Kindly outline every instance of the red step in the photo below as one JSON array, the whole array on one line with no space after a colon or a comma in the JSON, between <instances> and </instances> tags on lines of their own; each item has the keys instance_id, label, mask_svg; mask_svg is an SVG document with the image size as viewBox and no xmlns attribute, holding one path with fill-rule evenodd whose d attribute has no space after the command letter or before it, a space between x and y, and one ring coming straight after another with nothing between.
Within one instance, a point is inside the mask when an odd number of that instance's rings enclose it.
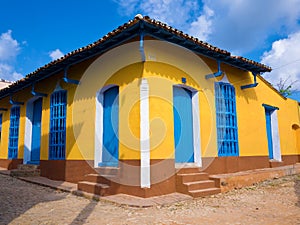
<instances>
[{"instance_id":1,"label":"red step","mask_svg":"<svg viewBox=\"0 0 300 225\"><path fill-rule=\"evenodd\" d=\"M217 194L221 192L220 188L209 188L205 189L199 190L194 190L189 192L191 196L195 198L199 197L203 197L211 195Z\"/></svg>"},{"instance_id":2,"label":"red step","mask_svg":"<svg viewBox=\"0 0 300 225\"><path fill-rule=\"evenodd\" d=\"M217 187L217 183L213 180L209 179L209 174L200 171L200 168L196 167L194 168L188 167L190 168L183 168L179 170L177 170L176 177L176 191L180 192L181 193L187 194L195 198L200 197L216 194L221 192L221 189Z\"/></svg>"},{"instance_id":3,"label":"red step","mask_svg":"<svg viewBox=\"0 0 300 225\"><path fill-rule=\"evenodd\" d=\"M183 174L196 173L200 173L201 171L201 169L197 167L186 167L182 168L177 168L176 170L176 174Z\"/></svg>"},{"instance_id":4,"label":"red step","mask_svg":"<svg viewBox=\"0 0 300 225\"><path fill-rule=\"evenodd\" d=\"M97 183L85 181L80 181L77 186L78 190L94 194L102 196L108 195L108 190L110 186L106 184Z\"/></svg>"},{"instance_id":5,"label":"red step","mask_svg":"<svg viewBox=\"0 0 300 225\"><path fill-rule=\"evenodd\" d=\"M212 180L206 180L202 181L198 181L185 183L183 184L186 185L188 189L188 191L190 191L202 189L215 188L215 182Z\"/></svg>"},{"instance_id":6,"label":"red step","mask_svg":"<svg viewBox=\"0 0 300 225\"><path fill-rule=\"evenodd\" d=\"M200 172L196 173L181 174L177 174L177 178L183 183L198 181L204 180L208 180L209 178L208 174L207 173L203 173Z\"/></svg>"},{"instance_id":7,"label":"red step","mask_svg":"<svg viewBox=\"0 0 300 225\"><path fill-rule=\"evenodd\" d=\"M93 174L89 174L85 176L84 181L96 183L100 183L110 185L112 180L116 177L113 175L105 175Z\"/></svg>"},{"instance_id":8,"label":"red step","mask_svg":"<svg viewBox=\"0 0 300 225\"><path fill-rule=\"evenodd\" d=\"M99 168L95 168L95 170L98 174L103 175L118 175L119 173L119 168L115 167L97 167Z\"/></svg>"}]
</instances>

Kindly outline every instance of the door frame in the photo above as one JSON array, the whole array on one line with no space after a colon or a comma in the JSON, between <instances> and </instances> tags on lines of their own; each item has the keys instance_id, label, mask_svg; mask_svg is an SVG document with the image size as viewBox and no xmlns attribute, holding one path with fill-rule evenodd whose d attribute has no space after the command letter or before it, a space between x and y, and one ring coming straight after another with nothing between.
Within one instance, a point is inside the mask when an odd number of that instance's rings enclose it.
<instances>
[{"instance_id":1,"label":"door frame","mask_svg":"<svg viewBox=\"0 0 300 225\"><path fill-rule=\"evenodd\" d=\"M277 111L280 109L277 107L272 106L265 104L263 104L265 116L265 121L266 119L266 111L269 111L270 113L270 120L271 124L270 125L271 129L272 149L269 149L269 143L268 143L268 156L270 156L269 151L271 150L273 154L273 159L269 159L271 160L282 161L281 153L280 140L279 130L278 123L278 116ZM267 129L267 120L266 123L266 132L268 132ZM268 138L268 133L267 135L267 142L270 142L269 141Z\"/></svg>"},{"instance_id":2,"label":"door frame","mask_svg":"<svg viewBox=\"0 0 300 225\"><path fill-rule=\"evenodd\" d=\"M38 99L43 97L34 97L27 101L26 108L26 119L25 126L24 145L24 151L23 164L26 164L31 161L32 142L32 130L33 126L32 126L34 111L33 113L34 106L34 102Z\"/></svg>"},{"instance_id":3,"label":"door frame","mask_svg":"<svg viewBox=\"0 0 300 225\"><path fill-rule=\"evenodd\" d=\"M94 167L99 167L99 163L102 163L103 143L103 132L104 128L103 126L104 106L103 108L104 100L104 92L109 89L113 87L118 87L118 85L113 84L105 86L96 93L96 102L95 129L95 133L94 160Z\"/></svg>"},{"instance_id":4,"label":"door frame","mask_svg":"<svg viewBox=\"0 0 300 225\"><path fill-rule=\"evenodd\" d=\"M175 167L178 168L187 166L193 166L202 167L202 160L201 143L200 122L200 109L199 98L199 94L198 90L183 84L177 84L172 86L172 92L173 94L173 89L174 87L178 87L186 89L192 92L192 108L193 134L194 162L192 163L176 163L175 158L175 139L174 142L174 155ZM173 124L174 122L174 117L173 119Z\"/></svg>"}]
</instances>

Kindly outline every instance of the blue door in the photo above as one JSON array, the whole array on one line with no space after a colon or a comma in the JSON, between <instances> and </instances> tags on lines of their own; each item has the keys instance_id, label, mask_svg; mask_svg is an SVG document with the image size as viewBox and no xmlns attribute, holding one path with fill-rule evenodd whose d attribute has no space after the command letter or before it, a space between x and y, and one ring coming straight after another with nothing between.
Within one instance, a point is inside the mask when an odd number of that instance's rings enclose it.
<instances>
[{"instance_id":1,"label":"blue door","mask_svg":"<svg viewBox=\"0 0 300 225\"><path fill-rule=\"evenodd\" d=\"M118 135L119 113L119 103L118 98L119 92L119 88L120 87L116 86L109 89L104 92L103 107L103 140L102 163L98 166L106 166L113 167L118 166L119 151L118 146L119 146Z\"/></svg>"},{"instance_id":2,"label":"blue door","mask_svg":"<svg viewBox=\"0 0 300 225\"><path fill-rule=\"evenodd\" d=\"M41 132L41 125L42 105L42 98L38 98L40 99L35 100L33 104L33 111L32 130L32 135L31 154L31 160L29 163L35 164L39 164L40 158L40 152Z\"/></svg>"},{"instance_id":3,"label":"blue door","mask_svg":"<svg viewBox=\"0 0 300 225\"><path fill-rule=\"evenodd\" d=\"M174 128L175 150L175 162L178 163L194 162L194 157L193 134L193 125L192 102L192 92L186 89L179 87L173 87L173 104L174 124Z\"/></svg>"},{"instance_id":4,"label":"blue door","mask_svg":"<svg viewBox=\"0 0 300 225\"><path fill-rule=\"evenodd\" d=\"M266 124L267 134L268 144L269 158L272 159L273 159L273 147L272 132L271 115L273 111L274 110L272 110L265 108Z\"/></svg>"}]
</instances>

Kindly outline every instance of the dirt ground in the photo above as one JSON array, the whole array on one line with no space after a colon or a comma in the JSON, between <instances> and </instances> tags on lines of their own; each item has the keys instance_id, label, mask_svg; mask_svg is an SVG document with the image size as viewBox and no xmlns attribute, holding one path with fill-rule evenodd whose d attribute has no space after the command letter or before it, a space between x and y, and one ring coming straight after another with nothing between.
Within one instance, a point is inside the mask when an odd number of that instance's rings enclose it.
<instances>
[{"instance_id":1,"label":"dirt ground","mask_svg":"<svg viewBox=\"0 0 300 225\"><path fill-rule=\"evenodd\" d=\"M28 224L32 225L37 224L286 224L300 224L300 175L285 177L268 181L252 186L223 194L181 202L165 206L157 206L149 208L136 208L119 206L106 202L99 202L87 199L25 182L12 177L6 176L0 174L0 224Z\"/></svg>"}]
</instances>

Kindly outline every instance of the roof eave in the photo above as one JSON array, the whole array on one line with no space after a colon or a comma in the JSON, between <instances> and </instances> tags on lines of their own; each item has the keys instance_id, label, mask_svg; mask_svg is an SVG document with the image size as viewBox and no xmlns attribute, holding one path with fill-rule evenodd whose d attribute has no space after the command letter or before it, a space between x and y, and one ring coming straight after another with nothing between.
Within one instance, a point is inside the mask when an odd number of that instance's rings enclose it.
<instances>
[{"instance_id":1,"label":"roof eave","mask_svg":"<svg viewBox=\"0 0 300 225\"><path fill-rule=\"evenodd\" d=\"M20 90L27 88L35 82L40 81L60 72L68 66L74 65L102 54L107 51L139 35L142 29L147 35L182 46L198 54L221 61L235 67L245 70L258 73L270 72L271 68L259 63L246 59L247 58L233 56L228 52L201 41L178 30L158 21L153 20L146 16L147 17L135 17L135 19L128 22L109 33L97 41L85 47L76 50L40 68L20 80L15 82L6 88L0 90L0 100Z\"/></svg>"},{"instance_id":2,"label":"roof eave","mask_svg":"<svg viewBox=\"0 0 300 225\"><path fill-rule=\"evenodd\" d=\"M96 42L83 48L78 49L70 53L59 59L55 60L44 66L29 74L25 77L13 83L4 89L0 90L0 99L7 97L16 92L26 88L32 85L32 83L38 82L62 71L68 66L77 64L102 54L116 47L137 36L138 34L139 25L135 24L122 32L110 36L104 40L103 40L107 35L102 38Z\"/></svg>"},{"instance_id":3,"label":"roof eave","mask_svg":"<svg viewBox=\"0 0 300 225\"><path fill-rule=\"evenodd\" d=\"M209 44L198 40L198 39L183 33L183 32L173 28L165 24L159 22L155 22L155 20L146 19L144 26L146 33L150 36L161 40L165 40L172 43L177 44L190 50L194 52L210 58L216 59L235 67L245 70L258 73L270 72L272 69L260 63L255 62L242 57L236 56L232 56L228 51L220 49Z\"/></svg>"}]
</instances>

